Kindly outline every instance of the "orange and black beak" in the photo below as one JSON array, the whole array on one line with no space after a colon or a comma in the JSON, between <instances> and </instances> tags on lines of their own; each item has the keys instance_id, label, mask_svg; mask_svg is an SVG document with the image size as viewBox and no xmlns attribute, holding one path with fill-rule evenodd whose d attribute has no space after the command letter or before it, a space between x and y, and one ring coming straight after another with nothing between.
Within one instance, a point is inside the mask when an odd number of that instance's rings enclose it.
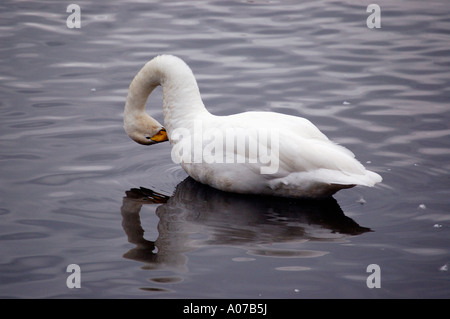
<instances>
[{"instance_id":1,"label":"orange and black beak","mask_svg":"<svg viewBox=\"0 0 450 319\"><path fill-rule=\"evenodd\" d=\"M168 137L165 128L161 128L161 130L150 138L153 142L158 143L165 142L163 141L168 141Z\"/></svg>"}]
</instances>

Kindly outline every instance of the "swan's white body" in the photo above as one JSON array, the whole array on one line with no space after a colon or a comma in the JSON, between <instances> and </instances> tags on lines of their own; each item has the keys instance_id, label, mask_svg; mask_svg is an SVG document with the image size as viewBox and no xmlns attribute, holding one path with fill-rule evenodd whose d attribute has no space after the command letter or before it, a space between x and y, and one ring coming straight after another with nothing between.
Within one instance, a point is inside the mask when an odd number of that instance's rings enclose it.
<instances>
[{"instance_id":1,"label":"swan's white body","mask_svg":"<svg viewBox=\"0 0 450 319\"><path fill-rule=\"evenodd\" d=\"M227 116L216 116L209 113L203 104L195 78L190 68L179 58L169 55L162 55L151 60L142 68L131 83L124 114L125 128L129 136L139 143L146 144L155 143L149 138L161 133L162 125L145 113L145 104L149 95L156 86L161 85L163 89L163 103L164 125L172 147L172 157L181 164L188 175L200 182L224 191L243 193L261 194L291 197L319 197L330 196L340 189L352 187L356 185L372 186L382 180L381 176L364 168L355 158L351 151L330 141L319 129L306 119L272 112L248 112ZM277 151L277 169L269 174L261 174L261 167L268 166L260 161L251 161L248 150L244 151L236 146L224 150L241 159L226 163L194 160L186 161L180 155L180 149L195 140L200 142L197 149L203 149L210 139L209 133L225 136L234 130L241 132L251 132L262 135L273 132L277 138L276 143L267 144L269 151ZM198 135L200 126L203 136L197 140L192 136ZM189 132L190 136L177 134L181 128L185 132Z\"/></svg>"}]
</instances>

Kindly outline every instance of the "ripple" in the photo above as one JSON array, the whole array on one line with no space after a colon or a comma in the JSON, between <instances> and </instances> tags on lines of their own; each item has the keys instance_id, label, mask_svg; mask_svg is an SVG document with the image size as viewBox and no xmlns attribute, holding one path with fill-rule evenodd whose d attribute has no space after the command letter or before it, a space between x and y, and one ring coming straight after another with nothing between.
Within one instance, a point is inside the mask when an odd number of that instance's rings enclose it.
<instances>
[{"instance_id":1,"label":"ripple","mask_svg":"<svg viewBox=\"0 0 450 319\"><path fill-rule=\"evenodd\" d=\"M448 251L444 249L436 248L406 248L404 250L410 253L423 256L432 256L447 255L448 253Z\"/></svg>"},{"instance_id":2,"label":"ripple","mask_svg":"<svg viewBox=\"0 0 450 319\"><path fill-rule=\"evenodd\" d=\"M61 166L59 169L63 171L74 171L78 172L99 171L106 171L110 170L115 167L108 165L75 165L73 166Z\"/></svg>"},{"instance_id":3,"label":"ripple","mask_svg":"<svg viewBox=\"0 0 450 319\"><path fill-rule=\"evenodd\" d=\"M183 281L183 278L179 277L154 277L156 278L152 278L149 280L159 283L178 283Z\"/></svg>"},{"instance_id":4,"label":"ripple","mask_svg":"<svg viewBox=\"0 0 450 319\"><path fill-rule=\"evenodd\" d=\"M231 259L236 262L246 262L253 261L257 260L255 258L241 257L235 257Z\"/></svg>"},{"instance_id":5,"label":"ripple","mask_svg":"<svg viewBox=\"0 0 450 319\"><path fill-rule=\"evenodd\" d=\"M151 292L166 293L171 292L173 291L168 289L157 287L141 287L140 290L145 291Z\"/></svg>"},{"instance_id":6,"label":"ripple","mask_svg":"<svg viewBox=\"0 0 450 319\"><path fill-rule=\"evenodd\" d=\"M296 266L283 266L281 267L277 267L274 269L281 271L302 271L311 270L311 268L310 267Z\"/></svg>"},{"instance_id":7,"label":"ripple","mask_svg":"<svg viewBox=\"0 0 450 319\"><path fill-rule=\"evenodd\" d=\"M50 235L38 232L17 232L17 233L2 235L0 236L0 240L11 240L9 241L22 240L37 239L48 238L49 236Z\"/></svg>"},{"instance_id":8,"label":"ripple","mask_svg":"<svg viewBox=\"0 0 450 319\"><path fill-rule=\"evenodd\" d=\"M66 185L74 181L82 179L94 179L102 175L98 173L72 173L68 174L53 174L47 175L37 178L28 181L33 184L44 185L49 186Z\"/></svg>"},{"instance_id":9,"label":"ripple","mask_svg":"<svg viewBox=\"0 0 450 319\"><path fill-rule=\"evenodd\" d=\"M258 256L270 257L283 258L309 258L320 257L329 253L324 251L304 250L294 250L272 249L250 249L247 253L251 255Z\"/></svg>"},{"instance_id":10,"label":"ripple","mask_svg":"<svg viewBox=\"0 0 450 319\"><path fill-rule=\"evenodd\" d=\"M45 281L53 278L57 275L57 271L55 265L59 265L63 259L59 256L44 255L40 256L29 256L16 258L6 264L5 263L1 264L2 272L0 273L0 277L2 284L5 284L23 282L29 284L33 281Z\"/></svg>"}]
</instances>

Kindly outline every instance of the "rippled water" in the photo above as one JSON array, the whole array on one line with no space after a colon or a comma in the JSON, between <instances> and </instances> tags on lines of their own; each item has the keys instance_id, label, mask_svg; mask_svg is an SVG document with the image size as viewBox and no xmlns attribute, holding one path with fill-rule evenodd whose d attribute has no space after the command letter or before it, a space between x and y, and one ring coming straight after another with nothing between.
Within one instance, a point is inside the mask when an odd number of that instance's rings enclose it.
<instances>
[{"instance_id":1,"label":"rippled water","mask_svg":"<svg viewBox=\"0 0 450 319\"><path fill-rule=\"evenodd\" d=\"M450 88L450 8L447 1L377 1L381 8L381 30L366 27L368 1L253 1L148 1L76 1L81 9L81 29L66 28L67 4L50 1L3 1L0 5L0 217L0 296L24 298L86 297L109 298L330 298L450 298L449 264L450 178ZM381 174L385 181L374 189L356 188L342 191L326 202L312 202L246 197L219 192L193 182L171 159L168 143L145 148L131 141L122 130L122 113L128 85L135 74L147 60L160 53L176 54L187 61L197 77L205 104L212 113L222 115L251 110L270 110L310 118L327 136L351 149L367 167ZM68 264L79 264L81 271L81 289L69 289L66 284ZM381 288L366 287L369 264L379 264L381 271ZM149 112L162 122L161 90L151 95Z\"/></svg>"}]
</instances>

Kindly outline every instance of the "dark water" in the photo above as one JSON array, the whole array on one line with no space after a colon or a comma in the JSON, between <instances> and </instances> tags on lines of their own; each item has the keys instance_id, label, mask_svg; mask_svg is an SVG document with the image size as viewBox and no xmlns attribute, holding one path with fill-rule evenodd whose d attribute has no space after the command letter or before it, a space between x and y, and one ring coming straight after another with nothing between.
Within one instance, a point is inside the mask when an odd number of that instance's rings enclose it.
<instances>
[{"instance_id":1,"label":"dark water","mask_svg":"<svg viewBox=\"0 0 450 319\"><path fill-rule=\"evenodd\" d=\"M2 1L0 9L0 297L27 298L401 298L449 298L450 182L450 7L447 1L377 1L381 8L381 29L367 28L367 1L253 1L172 1L164 2L76 1L81 9L81 29L66 28L68 2L40 1ZM238 196L222 193L192 182L178 165L172 163L168 143L147 147L133 143L122 130L122 112L129 82L143 64L159 53L172 53L185 59L195 72L205 104L212 113L222 115L251 110L269 110L306 117L315 123L327 136L351 149L366 167L381 174L385 181L375 188L355 188L340 192L327 202L310 202ZM68 264L79 264L81 271L81 288L67 288ZM366 282L369 264L377 264L381 271L381 288L368 288ZM150 99L149 112L162 122L161 93L158 89Z\"/></svg>"}]
</instances>

